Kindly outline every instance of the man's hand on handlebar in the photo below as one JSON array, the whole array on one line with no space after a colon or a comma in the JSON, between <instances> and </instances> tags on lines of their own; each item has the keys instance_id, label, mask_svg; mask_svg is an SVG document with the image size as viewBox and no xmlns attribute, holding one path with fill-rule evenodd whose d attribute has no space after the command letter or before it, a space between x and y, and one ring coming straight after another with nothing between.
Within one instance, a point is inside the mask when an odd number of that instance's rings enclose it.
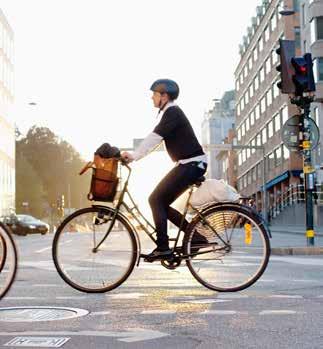
<instances>
[{"instance_id":1,"label":"man's hand on handlebar","mask_svg":"<svg viewBox=\"0 0 323 349\"><path fill-rule=\"evenodd\" d=\"M127 163L132 163L130 162L134 161L134 157L133 157L132 153L130 153L126 151L125 151L121 153L121 158Z\"/></svg>"}]
</instances>

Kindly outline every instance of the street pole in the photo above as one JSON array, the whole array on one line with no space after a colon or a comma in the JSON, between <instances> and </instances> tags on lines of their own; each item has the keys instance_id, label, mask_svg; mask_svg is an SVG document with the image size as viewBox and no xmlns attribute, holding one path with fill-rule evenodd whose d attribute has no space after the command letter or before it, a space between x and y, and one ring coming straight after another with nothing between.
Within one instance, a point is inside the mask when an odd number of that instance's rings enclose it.
<instances>
[{"instance_id":1,"label":"street pole","mask_svg":"<svg viewBox=\"0 0 323 349\"><path fill-rule=\"evenodd\" d=\"M310 102L306 99L302 105L304 112L301 117L303 129L303 162L304 184L305 199L306 215L306 230L307 246L314 246L315 242L314 241L315 232L314 234L313 211L313 192L315 184L314 183L314 176L315 170L312 165L311 152L311 138L310 140L311 132L309 119L310 115Z\"/></svg>"},{"instance_id":2,"label":"street pole","mask_svg":"<svg viewBox=\"0 0 323 349\"><path fill-rule=\"evenodd\" d=\"M262 199L263 203L262 212L264 221L268 222L267 221L267 198L266 181L266 169L265 152L265 148L266 147L262 146L263 160L263 168L262 166L263 174L263 201Z\"/></svg>"}]
</instances>

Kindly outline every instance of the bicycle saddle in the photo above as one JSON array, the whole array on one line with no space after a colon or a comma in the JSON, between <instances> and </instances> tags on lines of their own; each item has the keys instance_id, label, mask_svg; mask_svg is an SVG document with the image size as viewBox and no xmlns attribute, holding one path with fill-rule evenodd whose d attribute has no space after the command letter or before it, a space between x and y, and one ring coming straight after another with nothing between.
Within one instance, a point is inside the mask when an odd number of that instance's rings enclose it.
<instances>
[{"instance_id":1,"label":"bicycle saddle","mask_svg":"<svg viewBox=\"0 0 323 349\"><path fill-rule=\"evenodd\" d=\"M198 186L199 186L203 183L201 182L204 182L206 178L204 177L206 176L202 176L198 178L192 183Z\"/></svg>"}]
</instances>

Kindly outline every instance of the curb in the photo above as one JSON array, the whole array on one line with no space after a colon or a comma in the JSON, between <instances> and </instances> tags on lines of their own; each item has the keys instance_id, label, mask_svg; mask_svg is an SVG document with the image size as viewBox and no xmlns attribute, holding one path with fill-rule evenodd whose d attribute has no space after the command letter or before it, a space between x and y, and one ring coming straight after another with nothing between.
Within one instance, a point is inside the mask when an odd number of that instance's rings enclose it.
<instances>
[{"instance_id":1,"label":"curb","mask_svg":"<svg viewBox=\"0 0 323 349\"><path fill-rule=\"evenodd\" d=\"M323 253L323 247L288 247L284 248L272 248L271 250L271 254L274 255L322 255Z\"/></svg>"},{"instance_id":2,"label":"curb","mask_svg":"<svg viewBox=\"0 0 323 349\"><path fill-rule=\"evenodd\" d=\"M300 231L294 230L295 231L287 230L281 230L278 228L273 227L269 227L269 228L272 233L289 234L297 235L301 235L305 236L306 232L306 230L304 227L304 231ZM323 237L323 232L321 231L315 231L315 229L314 228L315 236L316 237Z\"/></svg>"}]
</instances>

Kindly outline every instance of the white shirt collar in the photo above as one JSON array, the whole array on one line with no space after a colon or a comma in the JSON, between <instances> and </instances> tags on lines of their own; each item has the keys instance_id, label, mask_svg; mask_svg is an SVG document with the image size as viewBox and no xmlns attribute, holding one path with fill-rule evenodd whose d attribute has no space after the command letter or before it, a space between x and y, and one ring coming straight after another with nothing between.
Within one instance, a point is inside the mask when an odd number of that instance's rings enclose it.
<instances>
[{"instance_id":1,"label":"white shirt collar","mask_svg":"<svg viewBox=\"0 0 323 349\"><path fill-rule=\"evenodd\" d=\"M167 103L163 109L163 110L160 111L158 115L158 119L160 119L163 115L167 109L173 106L177 106L177 104L173 101L171 101Z\"/></svg>"}]
</instances>

